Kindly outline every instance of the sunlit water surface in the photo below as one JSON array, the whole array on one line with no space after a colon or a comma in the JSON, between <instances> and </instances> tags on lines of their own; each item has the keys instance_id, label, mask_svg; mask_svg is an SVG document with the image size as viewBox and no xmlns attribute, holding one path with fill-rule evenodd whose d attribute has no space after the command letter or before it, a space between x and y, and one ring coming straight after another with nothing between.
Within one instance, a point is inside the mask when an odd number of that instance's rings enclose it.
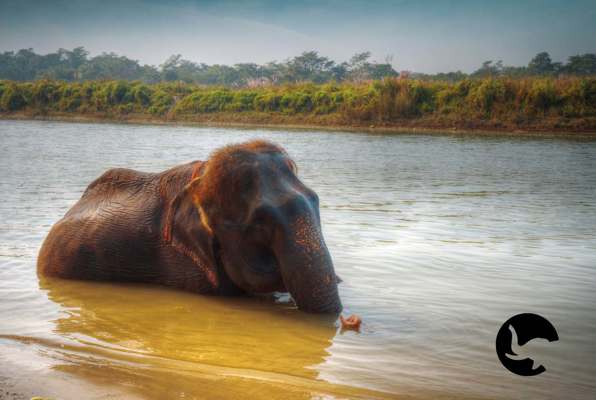
<instances>
[{"instance_id":1,"label":"sunlit water surface","mask_svg":"<svg viewBox=\"0 0 596 400\"><path fill-rule=\"evenodd\" d=\"M467 137L281 131L0 121L0 396L43 395L61 398L240 398L382 397L560 398L591 399L596 395L596 142L547 138ZM339 276L344 280L339 289L347 313L360 314L364 322L361 333L339 331L334 322L299 312L283 299L211 298L154 287L37 279L35 268L37 252L50 227L75 203L87 185L109 167L126 167L156 172L190 160L204 159L218 146L259 137L281 143L298 163L300 178L320 195L323 230ZM544 374L531 378L515 376L500 365L494 349L495 336L503 321L520 312L540 313L553 323L561 337L558 342L534 341L524 346L534 359L548 368Z\"/></svg>"}]
</instances>

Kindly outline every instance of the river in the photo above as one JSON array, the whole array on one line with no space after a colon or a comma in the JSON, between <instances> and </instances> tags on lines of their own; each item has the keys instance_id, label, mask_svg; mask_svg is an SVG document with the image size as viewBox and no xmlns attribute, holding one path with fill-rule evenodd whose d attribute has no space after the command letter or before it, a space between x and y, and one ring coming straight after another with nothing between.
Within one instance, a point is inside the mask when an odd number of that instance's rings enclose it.
<instances>
[{"instance_id":1,"label":"river","mask_svg":"<svg viewBox=\"0 0 596 400\"><path fill-rule=\"evenodd\" d=\"M353 133L100 124L78 124L32 121L0 121L0 398L27 398L37 395L68 399L91 398L297 398L560 398L593 399L596 391L596 141L561 138ZM356 313L364 319L361 332L341 331L335 323L295 310L287 299L206 297L158 287L39 279L36 273L36 254L50 227L77 201L87 185L109 167L125 167L154 172L196 159L205 159L218 146L261 137L283 145L298 165L300 179L319 194L324 235L341 279L340 294L347 314ZM533 340L524 347L547 371L535 377L517 376L502 367L494 349L497 330L511 316L525 311L545 316L557 329L560 341Z\"/></svg>"}]
</instances>

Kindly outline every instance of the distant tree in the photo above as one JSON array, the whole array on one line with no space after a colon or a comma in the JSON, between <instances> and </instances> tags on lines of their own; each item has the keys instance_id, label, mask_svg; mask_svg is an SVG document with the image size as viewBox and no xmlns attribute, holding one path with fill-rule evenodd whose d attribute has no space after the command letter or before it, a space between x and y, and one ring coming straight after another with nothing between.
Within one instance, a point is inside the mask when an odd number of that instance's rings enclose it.
<instances>
[{"instance_id":1,"label":"distant tree","mask_svg":"<svg viewBox=\"0 0 596 400\"><path fill-rule=\"evenodd\" d=\"M220 85L237 87L269 84L292 83L306 81L318 83L329 82L379 80L386 77L394 77L400 75L393 67L393 57L388 55L383 63L371 62L371 53L367 51L357 53L347 61L339 63L321 55L316 51L307 51L283 62L270 62L263 65L252 63L240 63L233 66L223 65L209 65L183 59L180 54L172 55L158 67L147 65L140 65L138 61L112 53L106 53L90 58L87 50L83 47L77 47L71 50L61 48L55 52L43 55L37 54L31 48L0 53L0 80L31 81L43 79L73 81L105 79L128 80L141 80L148 83L164 81L180 81L203 85ZM471 77L479 78L499 76L505 76L515 78L534 75L545 76L556 76L562 74L585 76L596 75L596 54L591 53L570 56L567 63L553 62L548 52L541 52L532 58L527 66L505 66L501 60L494 62L490 60L484 62L481 67L469 75L460 71L434 74L410 73L411 78L455 82Z\"/></svg>"},{"instance_id":2,"label":"distant tree","mask_svg":"<svg viewBox=\"0 0 596 400\"><path fill-rule=\"evenodd\" d=\"M585 54L572 56L568 58L568 63L560 68L565 72L569 74L578 75L596 75L596 54L590 53Z\"/></svg>"},{"instance_id":3,"label":"distant tree","mask_svg":"<svg viewBox=\"0 0 596 400\"><path fill-rule=\"evenodd\" d=\"M275 62L270 62L266 64L263 68L263 72L265 77L269 79L272 83L276 84L284 81L284 79L288 74L287 69L287 64L283 63L279 63Z\"/></svg>"},{"instance_id":4,"label":"distant tree","mask_svg":"<svg viewBox=\"0 0 596 400\"><path fill-rule=\"evenodd\" d=\"M240 76L238 72L235 68L229 66L223 65L214 65L207 67L203 76L205 78L198 83L201 83L213 85L235 86L239 86L241 81Z\"/></svg>"},{"instance_id":5,"label":"distant tree","mask_svg":"<svg viewBox=\"0 0 596 400\"><path fill-rule=\"evenodd\" d=\"M147 83L157 83L161 81L161 75L159 71L156 67L149 65L145 65L141 67L140 72L140 80Z\"/></svg>"},{"instance_id":6,"label":"distant tree","mask_svg":"<svg viewBox=\"0 0 596 400\"><path fill-rule=\"evenodd\" d=\"M38 55L31 49L22 49L17 52L7 52L0 54L0 79L25 80L31 80L48 78L62 80L71 81L78 78L77 73L77 69L86 63L88 54L83 47L77 47L71 51L64 49L59 49L57 52L44 55Z\"/></svg>"},{"instance_id":7,"label":"distant tree","mask_svg":"<svg viewBox=\"0 0 596 400\"><path fill-rule=\"evenodd\" d=\"M347 79L349 74L349 64L346 62L342 62L342 63L334 65L334 66L330 68L330 73L331 79L335 80L337 82L341 82Z\"/></svg>"},{"instance_id":8,"label":"distant tree","mask_svg":"<svg viewBox=\"0 0 596 400\"><path fill-rule=\"evenodd\" d=\"M504 66L501 72L501 75L504 76L515 78L517 78L529 75L528 68L523 66L519 67L511 66Z\"/></svg>"},{"instance_id":9,"label":"distant tree","mask_svg":"<svg viewBox=\"0 0 596 400\"><path fill-rule=\"evenodd\" d=\"M303 52L300 56L296 56L287 63L287 78L295 82L302 81L310 81L319 83L330 79L330 70L334 67L335 63L326 57L319 56L317 51L309 51L307 52Z\"/></svg>"},{"instance_id":10,"label":"distant tree","mask_svg":"<svg viewBox=\"0 0 596 400\"><path fill-rule=\"evenodd\" d=\"M250 81L257 80L263 77L263 68L255 63L243 63L237 64L234 67L238 73L238 78L239 76L240 82L238 83L246 84Z\"/></svg>"},{"instance_id":11,"label":"distant tree","mask_svg":"<svg viewBox=\"0 0 596 400\"><path fill-rule=\"evenodd\" d=\"M164 63L160 65L162 77L165 81L174 81L179 80L177 70L180 65L182 58L181 54L177 54L169 57Z\"/></svg>"},{"instance_id":12,"label":"distant tree","mask_svg":"<svg viewBox=\"0 0 596 400\"><path fill-rule=\"evenodd\" d=\"M85 47L77 47L72 50L72 51L68 53L68 60L71 67L76 69L83 65L83 64L87 62L87 58L89 54L84 48Z\"/></svg>"},{"instance_id":13,"label":"distant tree","mask_svg":"<svg viewBox=\"0 0 596 400\"><path fill-rule=\"evenodd\" d=\"M352 56L349 61L349 66L350 64L351 69L357 69L361 68L367 64L372 54L368 51L364 51L366 52L357 53Z\"/></svg>"},{"instance_id":14,"label":"distant tree","mask_svg":"<svg viewBox=\"0 0 596 400\"><path fill-rule=\"evenodd\" d=\"M555 73L555 67L548 52L540 52L529 62L528 67L528 72L534 75L547 75Z\"/></svg>"},{"instance_id":15,"label":"distant tree","mask_svg":"<svg viewBox=\"0 0 596 400\"><path fill-rule=\"evenodd\" d=\"M15 80L25 80L23 73L18 66L16 60L16 56L14 52L10 51L11 52L5 52L0 54L0 79Z\"/></svg>"},{"instance_id":16,"label":"distant tree","mask_svg":"<svg viewBox=\"0 0 596 400\"><path fill-rule=\"evenodd\" d=\"M403 71L400 73L400 77L407 77L424 80L431 81L457 82L467 78L469 75L461 71L450 72L444 73L430 74L412 73L408 71Z\"/></svg>"},{"instance_id":17,"label":"distant tree","mask_svg":"<svg viewBox=\"0 0 596 400\"><path fill-rule=\"evenodd\" d=\"M14 55L13 62L13 72L17 78L16 80L31 80L35 79L38 71L44 67L43 58L32 51L34 50L30 48L28 49L21 49Z\"/></svg>"},{"instance_id":18,"label":"distant tree","mask_svg":"<svg viewBox=\"0 0 596 400\"><path fill-rule=\"evenodd\" d=\"M393 68L390 64L386 63L374 63L368 65L367 72L369 79L379 80L388 77L394 77L400 75Z\"/></svg>"},{"instance_id":19,"label":"distant tree","mask_svg":"<svg viewBox=\"0 0 596 400\"><path fill-rule=\"evenodd\" d=\"M79 68L81 79L86 80L108 79L125 80L137 80L141 78L142 68L136 60L132 60L114 53L105 53L92 58L85 64Z\"/></svg>"},{"instance_id":20,"label":"distant tree","mask_svg":"<svg viewBox=\"0 0 596 400\"><path fill-rule=\"evenodd\" d=\"M368 68L370 64L368 61L371 56L370 52L366 51L366 52L357 53L351 57L348 63L350 72L349 75L351 80L358 81L369 79L368 72Z\"/></svg>"},{"instance_id":21,"label":"distant tree","mask_svg":"<svg viewBox=\"0 0 596 400\"><path fill-rule=\"evenodd\" d=\"M368 62L372 54L366 50L366 52L357 53L352 57L348 63L349 73L349 79L356 81L360 81L372 79L381 79L386 77L399 76L398 72L394 70L390 63L393 57L387 57L385 63L374 63Z\"/></svg>"},{"instance_id":22,"label":"distant tree","mask_svg":"<svg viewBox=\"0 0 596 400\"><path fill-rule=\"evenodd\" d=\"M499 60L495 63L493 63L493 60L488 60L483 62L481 67L470 75L474 77L483 78L493 76L497 76L501 74L503 69L503 64L502 60Z\"/></svg>"}]
</instances>

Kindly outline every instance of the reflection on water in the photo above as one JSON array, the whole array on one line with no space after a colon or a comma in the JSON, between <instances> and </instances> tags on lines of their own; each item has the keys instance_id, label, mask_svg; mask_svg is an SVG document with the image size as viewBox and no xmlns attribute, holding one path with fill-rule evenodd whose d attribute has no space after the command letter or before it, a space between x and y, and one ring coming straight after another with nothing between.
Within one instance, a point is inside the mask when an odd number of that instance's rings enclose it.
<instances>
[{"instance_id":1,"label":"reflection on water","mask_svg":"<svg viewBox=\"0 0 596 400\"><path fill-rule=\"evenodd\" d=\"M327 385L313 381L318 375L316 368L329 354L327 350L336 332L334 321L324 317L308 315L266 299L218 298L199 296L148 286L109 284L44 279L40 279L40 287L63 311L61 316L55 319L53 333L66 340L66 345L43 340L38 343L54 350L54 369L76 375L88 380L109 382L117 374L116 383L125 384L135 393L153 397L178 397L204 390L208 393L224 384L233 390L220 394L228 399L244 393L266 398L283 386L285 394L297 398L309 398L313 393L344 394L373 393L335 385Z\"/></svg>"},{"instance_id":2,"label":"reflection on water","mask_svg":"<svg viewBox=\"0 0 596 400\"><path fill-rule=\"evenodd\" d=\"M29 396L44 395L67 399L124 397L129 398L345 398L423 397L520 398L593 398L595 393L596 349L592 334L596 329L596 142L553 139L387 135L310 132L287 132L0 121L0 192L0 352L0 388ZM256 137L266 138L284 145L297 162L302 180L319 193L324 234L342 280L340 291L346 311L363 316L362 333L339 332L334 321L298 312L282 298L216 298L199 296L157 287L38 279L35 273L36 252L50 227L79 197L88 183L108 167L125 166L153 172L206 156L220 145ZM504 320L522 311L545 315L557 328L561 341L528 343L529 351L548 371L531 379L515 376L500 365L493 347L496 333Z\"/></svg>"},{"instance_id":3,"label":"reflection on water","mask_svg":"<svg viewBox=\"0 0 596 400\"><path fill-rule=\"evenodd\" d=\"M92 338L118 348L123 348L142 353L149 353L155 356L228 367L246 368L262 371L285 371L289 374L313 378L318 374L310 368L323 362L336 330L333 321L325 321L306 314L273 306L272 302L241 298L219 298L200 296L143 286L128 286L57 280L42 280L41 289L47 291L48 298L67 310L65 316L55 320L55 331L62 336L84 342L85 338ZM243 352L237 351L240 343L243 347Z\"/></svg>"}]
</instances>

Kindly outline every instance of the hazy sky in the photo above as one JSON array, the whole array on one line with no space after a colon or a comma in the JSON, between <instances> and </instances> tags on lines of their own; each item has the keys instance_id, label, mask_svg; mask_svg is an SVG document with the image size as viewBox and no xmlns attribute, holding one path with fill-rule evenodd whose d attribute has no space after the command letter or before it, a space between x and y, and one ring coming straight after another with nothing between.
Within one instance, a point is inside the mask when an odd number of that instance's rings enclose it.
<instances>
[{"instance_id":1,"label":"hazy sky","mask_svg":"<svg viewBox=\"0 0 596 400\"><path fill-rule=\"evenodd\" d=\"M33 0L0 0L0 51L32 47L36 52L45 53L61 48L86 47L92 55L112 51L149 64L159 65L170 55L180 53L185 58L198 62L230 64L245 62L281 61L307 50L315 50L337 61L346 60L356 52L370 50L378 62L392 55L395 69L429 72L458 70L473 71L485 60L501 60L508 65L525 65L532 56L540 51L549 51L554 60L563 61L570 55L596 51L596 0L535 0L525 1L496 0L492 1L474 0L426 0L362 1L358 0L308 1L211 1L189 0L164 1L148 0L119 1Z\"/></svg>"}]
</instances>

